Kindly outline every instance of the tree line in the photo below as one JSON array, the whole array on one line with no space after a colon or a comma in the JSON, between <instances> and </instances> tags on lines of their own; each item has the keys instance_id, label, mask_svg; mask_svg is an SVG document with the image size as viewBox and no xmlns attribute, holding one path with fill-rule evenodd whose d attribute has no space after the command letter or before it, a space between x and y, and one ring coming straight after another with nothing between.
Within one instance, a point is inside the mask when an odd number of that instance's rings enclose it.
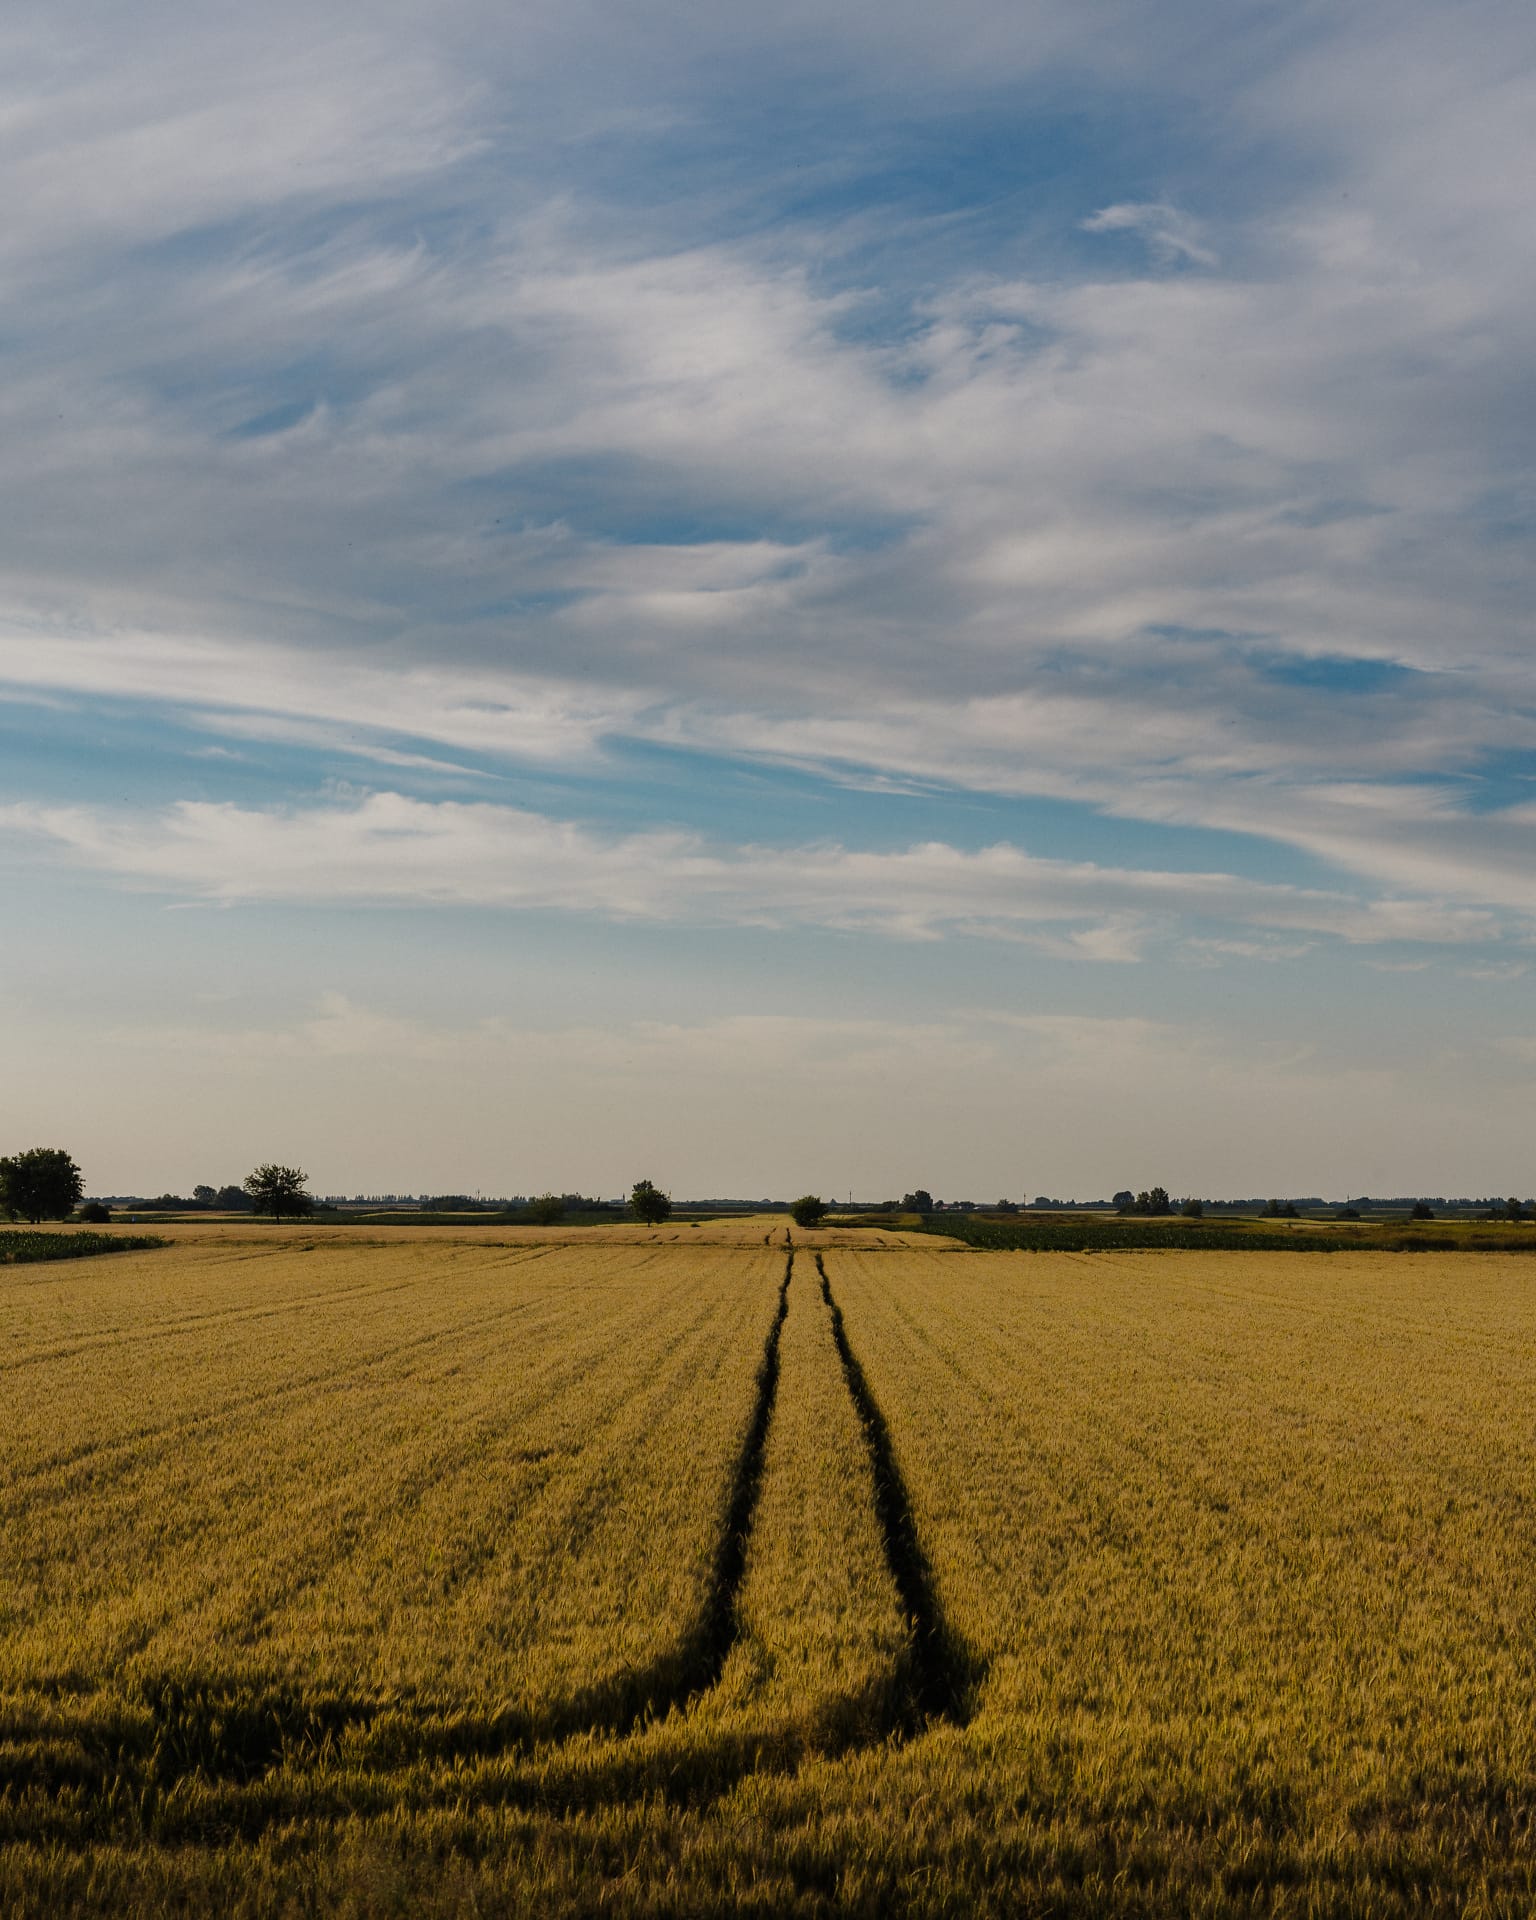
<instances>
[{"instance_id":1,"label":"tree line","mask_svg":"<svg viewBox=\"0 0 1536 1920\"><path fill-rule=\"evenodd\" d=\"M72 1156L63 1149L37 1147L0 1158L0 1215L11 1221L23 1219L34 1225L46 1220L65 1220L79 1208L82 1218L98 1223L111 1219L110 1210L98 1201L82 1207L84 1188L82 1172ZM257 1165L240 1184L216 1188L202 1184L194 1187L191 1204L208 1210L247 1211L276 1220L306 1218L315 1211L316 1198L309 1190L307 1173L297 1166L271 1162ZM657 1225L671 1217L673 1200L649 1179L640 1179L631 1190L629 1207L640 1222ZM546 1194L530 1202L525 1213L532 1224L553 1224L565 1216L564 1198ZM802 1224L815 1224L795 1209L810 1210L818 1220L824 1208L816 1196L805 1196L790 1210ZM188 1205L179 1196L167 1194L151 1204L180 1209Z\"/></svg>"}]
</instances>

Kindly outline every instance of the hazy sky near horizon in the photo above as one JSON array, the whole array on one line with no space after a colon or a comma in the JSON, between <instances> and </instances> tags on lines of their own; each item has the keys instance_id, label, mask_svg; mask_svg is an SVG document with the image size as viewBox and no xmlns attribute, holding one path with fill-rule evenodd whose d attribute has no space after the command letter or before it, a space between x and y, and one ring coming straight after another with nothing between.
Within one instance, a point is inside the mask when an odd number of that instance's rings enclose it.
<instances>
[{"instance_id":1,"label":"hazy sky near horizon","mask_svg":"<svg viewBox=\"0 0 1536 1920\"><path fill-rule=\"evenodd\" d=\"M0 995L7 1033L0 1147L68 1145L95 1192L218 1184L266 1157L302 1162L320 1190L619 1190L642 1173L684 1194L1095 1195L1158 1181L1177 1193L1531 1192L1536 1051L1536 548L1536 22L1521 4L1137 5L1054 0L820 6L333 4L230 9L22 2L0 24L3 316L0 326Z\"/></svg>"}]
</instances>

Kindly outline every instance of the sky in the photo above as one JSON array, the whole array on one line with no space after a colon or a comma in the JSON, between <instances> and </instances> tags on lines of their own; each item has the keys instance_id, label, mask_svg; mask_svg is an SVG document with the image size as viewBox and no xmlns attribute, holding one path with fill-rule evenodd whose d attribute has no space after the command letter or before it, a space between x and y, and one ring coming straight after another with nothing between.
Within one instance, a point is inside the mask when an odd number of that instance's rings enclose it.
<instances>
[{"instance_id":1,"label":"sky","mask_svg":"<svg viewBox=\"0 0 1536 1920\"><path fill-rule=\"evenodd\" d=\"M1536 19L1519 3L984 0L722 7L677 0L208 6L20 0L0 24L0 820L0 1148L67 1146L93 1192L184 1191L272 1159L303 1165L317 1191L621 1192L642 1175L681 1195L1088 1197L1158 1183L1178 1194L1530 1193L1536 1048L1536 547Z\"/></svg>"}]
</instances>

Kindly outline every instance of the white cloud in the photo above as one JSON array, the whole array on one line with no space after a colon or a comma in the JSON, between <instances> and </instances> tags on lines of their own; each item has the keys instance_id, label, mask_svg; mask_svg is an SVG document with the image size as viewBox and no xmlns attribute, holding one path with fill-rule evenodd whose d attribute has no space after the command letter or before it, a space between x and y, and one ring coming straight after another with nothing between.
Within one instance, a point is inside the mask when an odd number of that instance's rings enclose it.
<instances>
[{"instance_id":1,"label":"white cloud","mask_svg":"<svg viewBox=\"0 0 1536 1920\"><path fill-rule=\"evenodd\" d=\"M1180 956L1195 966L1219 966L1229 959L1262 961L1275 963L1301 958L1312 951L1312 943L1273 939L1236 939L1195 938L1184 941ZM1410 963L1417 967L1428 962Z\"/></svg>"},{"instance_id":2,"label":"white cloud","mask_svg":"<svg viewBox=\"0 0 1536 1920\"><path fill-rule=\"evenodd\" d=\"M15 209L1 244L12 263L56 274L78 247L124 249L284 206L296 215L339 199L403 187L464 157L478 142L471 115L478 89L448 68L425 36L404 36L383 10L329 8L326 17L279 3L256 15L211 17L182 6L150 5L130 23L93 7L20 8L13 14L0 97L0 144Z\"/></svg>"},{"instance_id":3,"label":"white cloud","mask_svg":"<svg viewBox=\"0 0 1536 1920\"><path fill-rule=\"evenodd\" d=\"M1104 207L1081 223L1083 230L1095 234L1133 231L1143 237L1155 260L1165 265L1187 260L1191 264L1214 267L1218 264L1216 255L1200 242L1198 223L1187 214L1164 202L1120 203Z\"/></svg>"},{"instance_id":4,"label":"white cloud","mask_svg":"<svg viewBox=\"0 0 1536 1920\"><path fill-rule=\"evenodd\" d=\"M149 702L217 735L300 744L399 765L435 765L430 756L404 754L387 744L392 739L420 740L526 762L579 760L594 753L604 736L638 730L646 702L631 692L577 687L548 677L432 664L428 659L389 670L352 657L271 645L228 645L206 638L123 630L86 635L33 626L0 629L0 677L40 698L42 689L65 688L84 695Z\"/></svg>"},{"instance_id":5,"label":"white cloud","mask_svg":"<svg viewBox=\"0 0 1536 1920\"><path fill-rule=\"evenodd\" d=\"M1228 874L1124 869L1038 857L1005 843L970 852L937 841L890 853L834 845L719 847L680 831L605 836L575 823L507 806L374 793L325 805L274 811L187 800L156 816L20 804L0 809L0 821L19 837L53 847L83 865L133 884L215 901L371 901L573 911L611 918L763 926L816 925L930 940L946 932L1030 940L1060 957L1133 962L1153 935L1189 918L1230 920L1261 928L1329 934L1353 945L1402 940L1462 944L1496 938L1501 924L1485 911L1427 899L1354 900L1344 894L1259 882Z\"/></svg>"}]
</instances>

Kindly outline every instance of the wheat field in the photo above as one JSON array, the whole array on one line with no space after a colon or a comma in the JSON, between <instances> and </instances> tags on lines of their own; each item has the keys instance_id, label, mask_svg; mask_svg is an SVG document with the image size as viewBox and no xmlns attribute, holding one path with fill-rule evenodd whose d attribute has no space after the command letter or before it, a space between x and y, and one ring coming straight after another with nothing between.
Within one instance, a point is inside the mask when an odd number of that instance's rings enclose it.
<instances>
[{"instance_id":1,"label":"wheat field","mask_svg":"<svg viewBox=\"0 0 1536 1920\"><path fill-rule=\"evenodd\" d=\"M799 1233L778 1217L660 1230L169 1228L164 1249L0 1271L0 1913L303 1913L1526 1914L1536 1905L1536 1324L1525 1260L1504 1256L982 1252L852 1229Z\"/></svg>"}]
</instances>

